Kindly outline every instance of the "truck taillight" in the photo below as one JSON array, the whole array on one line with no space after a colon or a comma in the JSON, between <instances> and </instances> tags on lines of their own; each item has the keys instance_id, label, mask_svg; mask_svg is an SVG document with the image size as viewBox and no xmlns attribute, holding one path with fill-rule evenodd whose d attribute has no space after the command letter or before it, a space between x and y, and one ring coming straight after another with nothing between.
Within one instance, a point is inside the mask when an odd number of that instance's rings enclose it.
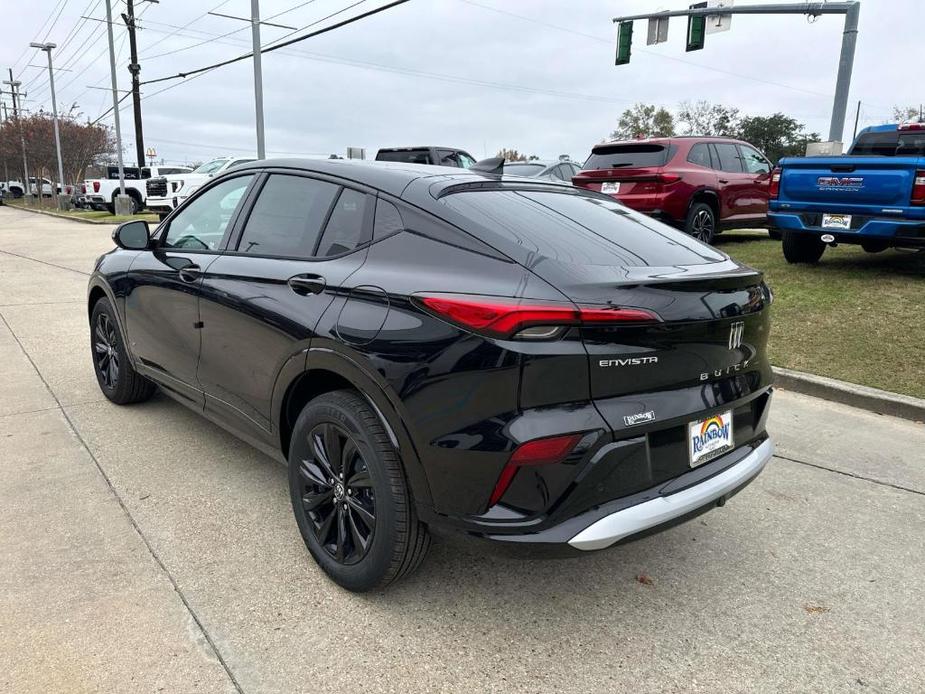
<instances>
[{"instance_id":1,"label":"truck taillight","mask_svg":"<svg viewBox=\"0 0 925 694\"><path fill-rule=\"evenodd\" d=\"M86 184L82 184L81 187L81 192L82 194L86 194L87 190L86 189Z\"/></svg>"},{"instance_id":2,"label":"truck taillight","mask_svg":"<svg viewBox=\"0 0 925 694\"><path fill-rule=\"evenodd\" d=\"M925 206L925 170L916 170L912 193L911 205Z\"/></svg>"},{"instance_id":3,"label":"truck taillight","mask_svg":"<svg viewBox=\"0 0 925 694\"><path fill-rule=\"evenodd\" d=\"M98 181L94 181L92 182L94 193L98 193L100 189L100 182Z\"/></svg>"},{"instance_id":4,"label":"truck taillight","mask_svg":"<svg viewBox=\"0 0 925 694\"><path fill-rule=\"evenodd\" d=\"M780 190L780 181L782 172L780 168L776 168L772 171L771 176L769 190L769 194L770 198L774 199L778 198Z\"/></svg>"}]
</instances>

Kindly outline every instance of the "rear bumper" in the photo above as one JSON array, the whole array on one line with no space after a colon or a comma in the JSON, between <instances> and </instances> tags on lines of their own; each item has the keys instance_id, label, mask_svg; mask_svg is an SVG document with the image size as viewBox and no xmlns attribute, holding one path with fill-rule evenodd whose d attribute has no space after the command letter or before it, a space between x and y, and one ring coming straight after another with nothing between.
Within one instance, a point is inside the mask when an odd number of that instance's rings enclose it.
<instances>
[{"instance_id":1,"label":"rear bumper","mask_svg":"<svg viewBox=\"0 0 925 694\"><path fill-rule=\"evenodd\" d=\"M883 217L852 215L852 228L848 230L836 230L821 227L821 214L814 212L769 212L769 225L780 230L787 230L816 235L832 234L839 243L859 243L863 240L876 240L889 241L896 245L925 246L925 221L918 219L898 219L894 217Z\"/></svg>"},{"instance_id":2,"label":"rear bumper","mask_svg":"<svg viewBox=\"0 0 925 694\"><path fill-rule=\"evenodd\" d=\"M756 478L773 455L774 445L770 439L766 439L738 462L714 476L679 491L661 496L612 513L593 523L570 539L567 543L577 549L585 551L603 549L629 537L666 524L714 504L741 489Z\"/></svg>"}]
</instances>

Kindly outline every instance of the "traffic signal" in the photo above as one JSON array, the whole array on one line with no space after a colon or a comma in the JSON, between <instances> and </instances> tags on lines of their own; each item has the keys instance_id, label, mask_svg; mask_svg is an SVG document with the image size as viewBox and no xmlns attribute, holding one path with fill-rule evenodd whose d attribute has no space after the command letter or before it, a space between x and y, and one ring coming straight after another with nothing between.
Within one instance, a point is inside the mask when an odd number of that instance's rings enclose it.
<instances>
[{"instance_id":1,"label":"traffic signal","mask_svg":"<svg viewBox=\"0 0 925 694\"><path fill-rule=\"evenodd\" d=\"M631 49L633 25L633 21L624 21L619 24L617 46L615 65L622 65L630 62Z\"/></svg>"},{"instance_id":2,"label":"traffic signal","mask_svg":"<svg viewBox=\"0 0 925 694\"><path fill-rule=\"evenodd\" d=\"M700 15L698 16L688 16L687 42L686 51L691 51L703 49L705 40L706 28L706 15ZM708 2L699 2L694 4L690 5L690 9L694 9L707 8Z\"/></svg>"}]
</instances>

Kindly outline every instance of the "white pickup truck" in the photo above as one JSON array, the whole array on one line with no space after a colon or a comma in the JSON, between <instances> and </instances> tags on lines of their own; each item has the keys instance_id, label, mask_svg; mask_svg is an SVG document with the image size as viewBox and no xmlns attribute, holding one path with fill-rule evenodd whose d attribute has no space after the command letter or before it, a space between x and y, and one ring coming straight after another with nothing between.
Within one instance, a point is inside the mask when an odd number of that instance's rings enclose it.
<instances>
[{"instance_id":1,"label":"white pickup truck","mask_svg":"<svg viewBox=\"0 0 925 694\"><path fill-rule=\"evenodd\" d=\"M135 167L124 167L125 193L132 199L132 214L137 213L144 209L147 195L146 180L152 177L187 173L192 171L190 167L174 166L152 166L139 169ZM107 210L114 213L114 200L120 189L118 166L107 166L107 178L86 179L82 185L81 195L87 205L98 210Z\"/></svg>"},{"instance_id":2,"label":"white pickup truck","mask_svg":"<svg viewBox=\"0 0 925 694\"><path fill-rule=\"evenodd\" d=\"M0 189L4 190L10 198L18 198L24 196L24 186L20 180L12 180L0 182ZM60 193L60 186L55 187L51 180L42 177L42 193L43 197L52 197L52 191L56 188ZM38 191L35 177L30 176L30 187L32 195L37 195Z\"/></svg>"},{"instance_id":3,"label":"white pickup truck","mask_svg":"<svg viewBox=\"0 0 925 694\"><path fill-rule=\"evenodd\" d=\"M149 209L159 214L162 218L171 212L210 179L235 166L254 161L256 157L227 156L214 159L205 163L190 173L185 173L181 175L167 175L149 178L147 182L147 193L146 204Z\"/></svg>"}]
</instances>

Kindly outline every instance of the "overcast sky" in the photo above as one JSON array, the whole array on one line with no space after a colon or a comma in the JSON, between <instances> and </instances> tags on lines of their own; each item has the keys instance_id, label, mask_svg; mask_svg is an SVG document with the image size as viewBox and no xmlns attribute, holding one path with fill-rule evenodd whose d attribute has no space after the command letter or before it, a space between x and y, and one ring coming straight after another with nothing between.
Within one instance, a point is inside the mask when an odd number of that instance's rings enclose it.
<instances>
[{"instance_id":1,"label":"overcast sky","mask_svg":"<svg viewBox=\"0 0 925 694\"><path fill-rule=\"evenodd\" d=\"M631 64L614 67L615 15L687 7L687 0L414 0L344 28L264 56L263 65L267 155L344 153L347 146L365 147L370 158L378 147L430 144L461 146L479 159L507 146L545 158L567 153L583 161L591 146L613 130L621 112L636 101L675 107L682 100L708 99L758 116L782 111L803 121L809 129L827 135L843 24L841 16L824 16L811 23L803 16L735 17L730 32L708 35L704 51L684 53L685 19L671 20L668 44L645 46L645 22L637 22ZM66 111L75 103L83 118L95 119L111 105L111 93L87 86L110 86L105 24L79 19L83 13L105 18L103 0L0 0L0 62L5 80L10 64L23 82L29 109L51 108L46 70L27 65L43 65L45 56L26 49L30 41L45 40L59 44L55 60L64 69L56 75L59 110ZM214 156L255 151L252 62L243 61L197 78L142 87L145 143L170 162L200 160ZM861 126L889 121L891 105L925 102L921 46L925 9L923 0L863 0L845 138L851 137L857 100L861 100ZM249 0L161 0L158 5L136 0L142 31L137 32L143 81L203 66L250 50L249 24L204 14L210 10L241 16L249 14ZM300 29L352 4L357 0L261 0L261 16ZM128 49L124 27L115 24L119 89L129 88ZM124 101L121 119L126 163L134 160L131 100ZM384 4L386 0L366 0L315 28ZM264 46L291 30L263 27ZM113 0L115 14L124 11L124 2Z\"/></svg>"}]
</instances>

